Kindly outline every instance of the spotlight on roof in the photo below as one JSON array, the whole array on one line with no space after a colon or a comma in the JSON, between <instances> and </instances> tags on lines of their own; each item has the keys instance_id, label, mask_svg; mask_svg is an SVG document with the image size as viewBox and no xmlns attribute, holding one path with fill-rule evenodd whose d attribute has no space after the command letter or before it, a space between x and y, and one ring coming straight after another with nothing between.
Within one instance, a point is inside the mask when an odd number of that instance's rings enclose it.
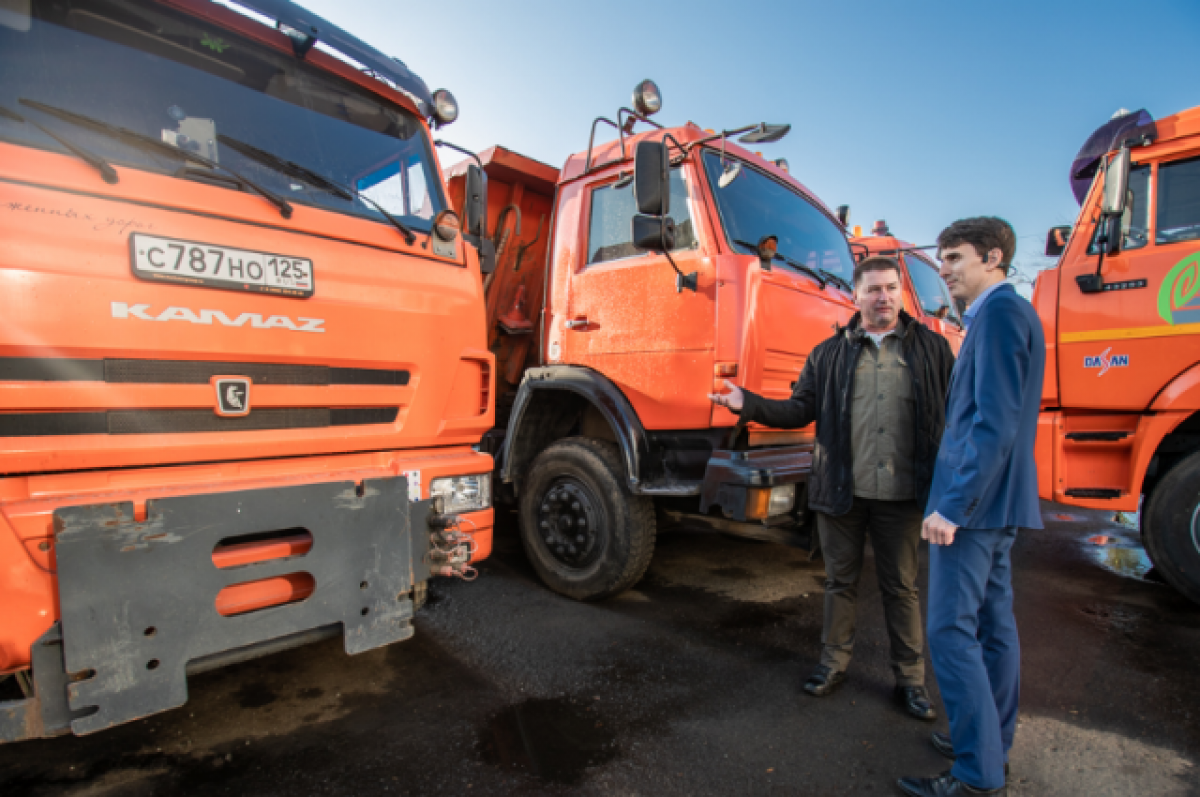
<instances>
[{"instance_id":1,"label":"spotlight on roof","mask_svg":"<svg viewBox=\"0 0 1200 797\"><path fill-rule=\"evenodd\" d=\"M459 106L453 94L446 89L439 89L432 94L433 104L433 116L435 127L439 128L452 123L459 117Z\"/></svg>"},{"instance_id":2,"label":"spotlight on roof","mask_svg":"<svg viewBox=\"0 0 1200 797\"><path fill-rule=\"evenodd\" d=\"M657 85L650 78L640 82L633 91L633 102L634 108L638 114L648 117L660 111L662 107L662 95Z\"/></svg>"}]
</instances>

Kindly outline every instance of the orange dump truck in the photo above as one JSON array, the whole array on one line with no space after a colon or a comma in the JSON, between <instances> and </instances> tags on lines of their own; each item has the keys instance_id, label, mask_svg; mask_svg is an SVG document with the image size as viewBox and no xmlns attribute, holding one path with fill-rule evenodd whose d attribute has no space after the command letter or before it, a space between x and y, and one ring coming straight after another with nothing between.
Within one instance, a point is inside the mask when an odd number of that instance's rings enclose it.
<instances>
[{"instance_id":1,"label":"orange dump truck","mask_svg":"<svg viewBox=\"0 0 1200 797\"><path fill-rule=\"evenodd\" d=\"M1073 164L1070 177L1083 206L1074 228L1051 229L1045 253L1060 256L1056 267L1040 274L1032 299L1045 327L1048 355L1037 450L1041 497L1072 505L1139 513L1148 554L1164 579L1193 600L1200 602L1200 186L1200 107L1153 122L1144 111L1115 118L1095 133Z\"/></svg>"},{"instance_id":2,"label":"orange dump truck","mask_svg":"<svg viewBox=\"0 0 1200 797\"><path fill-rule=\"evenodd\" d=\"M287 1L246 0L239 10L200 0L33 0L0 8L0 597L0 741L98 730L185 703L189 674L329 636L341 636L349 654L407 639L429 575L463 573L491 547L490 457L474 447L493 424L494 356L488 353L479 263L447 205L429 131L457 114L449 93L433 93L403 65Z\"/></svg>"},{"instance_id":3,"label":"orange dump truck","mask_svg":"<svg viewBox=\"0 0 1200 797\"><path fill-rule=\"evenodd\" d=\"M850 241L859 254L892 257L900 261L906 276L903 292L905 309L932 330L946 337L956 355L965 337L963 325L948 289L934 261L922 251L927 247L919 247L895 237L889 230L885 221L880 220L875 223L870 235L862 235L861 227L855 226Z\"/></svg>"},{"instance_id":4,"label":"orange dump truck","mask_svg":"<svg viewBox=\"0 0 1200 797\"><path fill-rule=\"evenodd\" d=\"M536 572L550 588L577 599L601 599L633 586L649 565L658 529L677 524L698 525L738 535L803 544L809 533L804 490L813 455L811 430L783 431L737 426L737 417L706 400L727 379L774 399L788 397L810 350L854 314L849 283L854 263L844 229L835 216L783 167L732 142L769 143L787 132L786 126L757 125L718 134L690 124L665 130L647 117L662 102L648 81L635 94L636 108L593 123L593 141L559 170L498 147L450 171L450 195L458 204L480 200L478 168L486 172L487 226L470 232L495 251L494 270L486 276L489 348L497 357L497 426L483 441L498 456L498 489L517 500L523 544ZM607 123L619 131L616 140L595 144L596 127ZM758 256L761 238L776 237L777 251Z\"/></svg>"}]
</instances>

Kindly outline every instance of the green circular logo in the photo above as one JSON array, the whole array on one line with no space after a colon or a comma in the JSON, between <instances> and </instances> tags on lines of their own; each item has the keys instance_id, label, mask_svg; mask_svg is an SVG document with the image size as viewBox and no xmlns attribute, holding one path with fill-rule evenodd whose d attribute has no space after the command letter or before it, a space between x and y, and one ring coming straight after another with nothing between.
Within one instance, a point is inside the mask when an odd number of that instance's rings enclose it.
<instances>
[{"instance_id":1,"label":"green circular logo","mask_svg":"<svg viewBox=\"0 0 1200 797\"><path fill-rule=\"evenodd\" d=\"M1157 303L1158 313L1163 320L1172 325L1176 324L1175 313L1182 311L1187 312L1200 312L1200 303L1194 306L1187 306L1200 290L1200 252L1196 252L1179 261L1168 273L1161 284Z\"/></svg>"}]
</instances>

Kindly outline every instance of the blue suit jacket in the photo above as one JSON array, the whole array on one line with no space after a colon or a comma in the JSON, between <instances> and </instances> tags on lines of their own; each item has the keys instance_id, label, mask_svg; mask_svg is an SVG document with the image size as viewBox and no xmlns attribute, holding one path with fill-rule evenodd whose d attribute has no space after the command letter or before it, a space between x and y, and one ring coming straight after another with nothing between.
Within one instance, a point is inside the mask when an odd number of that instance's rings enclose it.
<instances>
[{"instance_id":1,"label":"blue suit jacket","mask_svg":"<svg viewBox=\"0 0 1200 797\"><path fill-rule=\"evenodd\" d=\"M1042 527L1034 450L1045 363L1045 345L1042 325L1030 303L1018 295L1011 285L1003 284L984 297L961 348L954 370L947 398L946 424L937 458L926 516L936 511L950 522L964 528Z\"/></svg>"}]
</instances>

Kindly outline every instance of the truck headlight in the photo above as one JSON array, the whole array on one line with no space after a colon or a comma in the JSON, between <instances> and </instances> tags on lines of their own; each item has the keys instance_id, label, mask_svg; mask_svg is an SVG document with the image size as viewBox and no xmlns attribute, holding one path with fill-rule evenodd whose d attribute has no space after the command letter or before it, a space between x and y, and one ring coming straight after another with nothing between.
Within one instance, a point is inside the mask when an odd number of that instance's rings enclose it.
<instances>
[{"instance_id":1,"label":"truck headlight","mask_svg":"<svg viewBox=\"0 0 1200 797\"><path fill-rule=\"evenodd\" d=\"M795 502L795 484L789 484L771 488L767 516L774 516L789 513L792 509Z\"/></svg>"},{"instance_id":2,"label":"truck headlight","mask_svg":"<svg viewBox=\"0 0 1200 797\"><path fill-rule=\"evenodd\" d=\"M760 488L748 490L745 514L746 519L763 519L788 513L792 510L795 503L796 488L795 483L768 488Z\"/></svg>"},{"instance_id":3,"label":"truck headlight","mask_svg":"<svg viewBox=\"0 0 1200 797\"><path fill-rule=\"evenodd\" d=\"M440 478L432 480L430 487L430 497L440 499L442 514L454 514L485 509L491 506L491 474L476 474L472 475Z\"/></svg>"}]
</instances>

